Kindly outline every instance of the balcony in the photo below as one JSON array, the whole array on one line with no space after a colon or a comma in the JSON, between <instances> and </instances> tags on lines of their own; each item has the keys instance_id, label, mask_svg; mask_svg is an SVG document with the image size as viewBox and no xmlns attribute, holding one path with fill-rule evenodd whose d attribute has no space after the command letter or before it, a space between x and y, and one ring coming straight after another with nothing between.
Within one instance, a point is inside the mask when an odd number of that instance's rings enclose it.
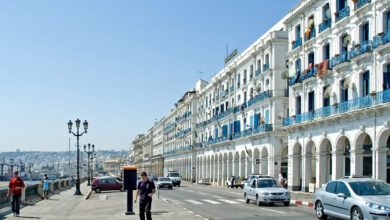
<instances>
[{"instance_id":1,"label":"balcony","mask_svg":"<svg viewBox=\"0 0 390 220\"><path fill-rule=\"evenodd\" d=\"M224 92L223 90L220 94L220 97L223 98L227 96L228 92L226 89Z\"/></svg>"},{"instance_id":2,"label":"balcony","mask_svg":"<svg viewBox=\"0 0 390 220\"><path fill-rule=\"evenodd\" d=\"M294 41L292 43L292 50L293 50L301 46L302 44L302 38L300 37L298 38Z\"/></svg>"},{"instance_id":3,"label":"balcony","mask_svg":"<svg viewBox=\"0 0 390 220\"><path fill-rule=\"evenodd\" d=\"M231 86L230 89L230 93L231 95L234 91L234 86Z\"/></svg>"},{"instance_id":4,"label":"balcony","mask_svg":"<svg viewBox=\"0 0 390 220\"><path fill-rule=\"evenodd\" d=\"M259 76L261 74L261 70L259 67L255 72L255 77Z\"/></svg>"},{"instance_id":5,"label":"balcony","mask_svg":"<svg viewBox=\"0 0 390 220\"><path fill-rule=\"evenodd\" d=\"M315 38L316 34L316 31L314 27L311 28L305 32L305 41L308 41L314 38Z\"/></svg>"},{"instance_id":6,"label":"balcony","mask_svg":"<svg viewBox=\"0 0 390 220\"><path fill-rule=\"evenodd\" d=\"M382 45L386 44L390 42L390 31L386 32L388 33L383 33L383 32L378 34L377 36L374 36L373 41L373 47L374 49L377 48Z\"/></svg>"},{"instance_id":7,"label":"balcony","mask_svg":"<svg viewBox=\"0 0 390 220\"><path fill-rule=\"evenodd\" d=\"M330 60L329 67L332 68L338 65L343 63L351 61L350 60L350 56L348 51L344 51L342 54L338 55L335 55L337 56L331 58Z\"/></svg>"},{"instance_id":8,"label":"balcony","mask_svg":"<svg viewBox=\"0 0 390 220\"><path fill-rule=\"evenodd\" d=\"M314 111L304 113L294 116L283 119L283 126L287 126L294 125L313 120L318 119L324 118L335 115L352 111L366 108L390 102L390 89L375 93L372 95L365 96L343 102L334 105L321 108Z\"/></svg>"},{"instance_id":9,"label":"balcony","mask_svg":"<svg viewBox=\"0 0 390 220\"><path fill-rule=\"evenodd\" d=\"M263 67L263 72L267 72L265 71L269 70L270 66L269 68L269 64L264 64Z\"/></svg>"},{"instance_id":10,"label":"balcony","mask_svg":"<svg viewBox=\"0 0 390 220\"><path fill-rule=\"evenodd\" d=\"M360 45L356 45L352 50L351 48L350 55L350 59L352 59L361 55L365 53L371 52L372 50L372 41L368 41L364 42Z\"/></svg>"},{"instance_id":11,"label":"balcony","mask_svg":"<svg viewBox=\"0 0 390 220\"><path fill-rule=\"evenodd\" d=\"M187 128L189 129L182 130L177 132L175 136L178 137L184 136L186 134L190 132L191 132L191 128Z\"/></svg>"},{"instance_id":12,"label":"balcony","mask_svg":"<svg viewBox=\"0 0 390 220\"><path fill-rule=\"evenodd\" d=\"M294 75L290 78L288 82L289 86L291 86L295 84L300 82L299 79L300 79L301 71L299 70L297 71L296 71L295 75Z\"/></svg>"},{"instance_id":13,"label":"balcony","mask_svg":"<svg viewBox=\"0 0 390 220\"><path fill-rule=\"evenodd\" d=\"M349 16L350 14L350 10L349 6L347 6L345 7L339 11L335 13L336 22L337 22Z\"/></svg>"},{"instance_id":14,"label":"balcony","mask_svg":"<svg viewBox=\"0 0 390 220\"><path fill-rule=\"evenodd\" d=\"M324 19L324 20L319 26L319 33L320 33L331 27L331 19Z\"/></svg>"},{"instance_id":15,"label":"balcony","mask_svg":"<svg viewBox=\"0 0 390 220\"><path fill-rule=\"evenodd\" d=\"M302 76L298 79L302 82L307 79L312 78L310 77L315 77L317 74L317 67L313 66L310 66L309 68L304 71L303 72L301 75Z\"/></svg>"},{"instance_id":16,"label":"balcony","mask_svg":"<svg viewBox=\"0 0 390 220\"><path fill-rule=\"evenodd\" d=\"M254 104L262 101L267 98L272 97L273 93L273 91L272 90L269 90L265 91L257 95L252 99L248 101L248 107L252 106Z\"/></svg>"},{"instance_id":17,"label":"balcony","mask_svg":"<svg viewBox=\"0 0 390 220\"><path fill-rule=\"evenodd\" d=\"M371 0L356 0L354 1L355 3L354 9L357 10L364 6L364 5L368 5L366 4L371 3Z\"/></svg>"}]
</instances>

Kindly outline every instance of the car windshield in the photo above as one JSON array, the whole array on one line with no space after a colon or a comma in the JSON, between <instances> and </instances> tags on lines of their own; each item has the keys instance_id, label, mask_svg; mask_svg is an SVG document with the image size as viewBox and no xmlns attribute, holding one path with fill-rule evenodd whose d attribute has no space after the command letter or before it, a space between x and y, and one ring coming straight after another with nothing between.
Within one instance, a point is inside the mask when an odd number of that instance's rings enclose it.
<instances>
[{"instance_id":1,"label":"car windshield","mask_svg":"<svg viewBox=\"0 0 390 220\"><path fill-rule=\"evenodd\" d=\"M358 195L361 196L390 195L390 184L378 181L359 181L357 182L350 182L349 184L354 192Z\"/></svg>"},{"instance_id":2,"label":"car windshield","mask_svg":"<svg viewBox=\"0 0 390 220\"><path fill-rule=\"evenodd\" d=\"M177 173L170 173L170 175L168 176L173 177L179 177L179 174Z\"/></svg>"},{"instance_id":3,"label":"car windshield","mask_svg":"<svg viewBox=\"0 0 390 220\"><path fill-rule=\"evenodd\" d=\"M268 180L260 180L257 182L257 186L258 188L262 188L277 187L277 185L276 181L271 179L266 179Z\"/></svg>"},{"instance_id":4,"label":"car windshield","mask_svg":"<svg viewBox=\"0 0 390 220\"><path fill-rule=\"evenodd\" d=\"M170 179L168 178L160 178L157 180L162 181L170 181Z\"/></svg>"}]
</instances>

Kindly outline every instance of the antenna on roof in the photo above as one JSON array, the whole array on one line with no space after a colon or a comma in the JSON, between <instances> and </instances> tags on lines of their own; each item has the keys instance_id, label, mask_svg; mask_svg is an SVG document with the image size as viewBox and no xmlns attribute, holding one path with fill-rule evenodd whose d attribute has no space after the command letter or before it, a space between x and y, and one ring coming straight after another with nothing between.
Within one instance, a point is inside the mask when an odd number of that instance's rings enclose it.
<instances>
[{"instance_id":1,"label":"antenna on roof","mask_svg":"<svg viewBox=\"0 0 390 220\"><path fill-rule=\"evenodd\" d=\"M200 80L202 80L202 77L204 73L204 72L200 70L198 71Z\"/></svg>"}]
</instances>

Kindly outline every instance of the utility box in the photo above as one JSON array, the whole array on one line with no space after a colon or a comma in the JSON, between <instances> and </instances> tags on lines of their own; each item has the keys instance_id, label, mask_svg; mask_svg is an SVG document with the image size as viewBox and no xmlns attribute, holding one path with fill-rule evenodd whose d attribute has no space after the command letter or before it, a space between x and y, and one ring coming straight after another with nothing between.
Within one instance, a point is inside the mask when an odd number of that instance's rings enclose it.
<instances>
[{"instance_id":1,"label":"utility box","mask_svg":"<svg viewBox=\"0 0 390 220\"><path fill-rule=\"evenodd\" d=\"M129 190L127 191L136 190L137 186L137 167L133 166L124 166L123 170L124 184L124 190Z\"/></svg>"}]
</instances>

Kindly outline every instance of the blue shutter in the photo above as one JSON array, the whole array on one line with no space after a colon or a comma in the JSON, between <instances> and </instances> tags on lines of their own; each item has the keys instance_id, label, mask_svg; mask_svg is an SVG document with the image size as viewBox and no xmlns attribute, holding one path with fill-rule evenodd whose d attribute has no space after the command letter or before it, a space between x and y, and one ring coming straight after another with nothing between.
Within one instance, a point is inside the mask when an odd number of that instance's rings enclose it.
<instances>
[{"instance_id":1,"label":"blue shutter","mask_svg":"<svg viewBox=\"0 0 390 220\"><path fill-rule=\"evenodd\" d=\"M218 128L215 128L215 138L213 139L217 139L218 137Z\"/></svg>"},{"instance_id":2,"label":"blue shutter","mask_svg":"<svg viewBox=\"0 0 390 220\"><path fill-rule=\"evenodd\" d=\"M260 115L256 114L254 116L254 129L257 129L259 124L259 116Z\"/></svg>"},{"instance_id":3,"label":"blue shutter","mask_svg":"<svg viewBox=\"0 0 390 220\"><path fill-rule=\"evenodd\" d=\"M227 137L228 129L228 125L223 125L222 130L222 135L223 137Z\"/></svg>"}]
</instances>

